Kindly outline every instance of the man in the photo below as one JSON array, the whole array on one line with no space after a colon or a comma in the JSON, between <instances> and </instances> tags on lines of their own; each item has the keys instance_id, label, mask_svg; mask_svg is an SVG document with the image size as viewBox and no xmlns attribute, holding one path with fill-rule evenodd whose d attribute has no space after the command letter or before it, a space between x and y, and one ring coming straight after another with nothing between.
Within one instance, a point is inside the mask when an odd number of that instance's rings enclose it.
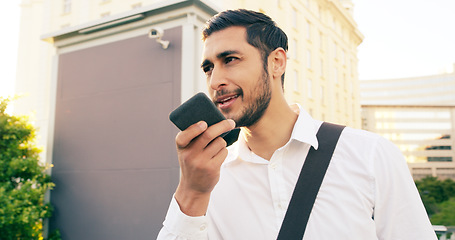
<instances>
[{"instance_id":1,"label":"man","mask_svg":"<svg viewBox=\"0 0 455 240\"><path fill-rule=\"evenodd\" d=\"M286 101L283 94L283 83L286 64L287 36L267 15L247 10L230 10L221 13L211 19L203 33L204 45L202 69L206 73L210 96L227 119L210 127L204 122L196 123L177 135L176 142L181 172L181 178L158 239L276 239L301 168L311 146L318 148L317 132L322 122L313 119L301 108L293 110ZM341 136L317 197L306 228L304 239L437 239L435 235L401 153L394 145L377 135L364 131L345 128ZM226 149L226 141L217 136L236 127L242 127L238 142Z\"/></svg>"}]
</instances>

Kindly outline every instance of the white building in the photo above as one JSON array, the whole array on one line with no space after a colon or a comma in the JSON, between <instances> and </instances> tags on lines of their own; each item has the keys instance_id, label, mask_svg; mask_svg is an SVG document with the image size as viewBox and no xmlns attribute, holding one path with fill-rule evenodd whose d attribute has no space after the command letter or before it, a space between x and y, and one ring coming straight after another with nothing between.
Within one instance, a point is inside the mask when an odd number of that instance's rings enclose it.
<instances>
[{"instance_id":1,"label":"white building","mask_svg":"<svg viewBox=\"0 0 455 240\"><path fill-rule=\"evenodd\" d=\"M362 112L363 128L380 134L392 141L400 148L405 156L413 176L417 179L430 175L442 178L455 178L455 71L454 73L420 77L395 79L361 81Z\"/></svg>"}]
</instances>

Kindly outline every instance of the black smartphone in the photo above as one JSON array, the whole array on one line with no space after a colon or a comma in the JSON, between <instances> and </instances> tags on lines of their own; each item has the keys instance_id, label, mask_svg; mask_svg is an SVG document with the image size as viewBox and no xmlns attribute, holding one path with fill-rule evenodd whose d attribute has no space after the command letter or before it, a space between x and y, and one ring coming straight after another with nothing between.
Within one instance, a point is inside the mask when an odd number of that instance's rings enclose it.
<instances>
[{"instance_id":1,"label":"black smartphone","mask_svg":"<svg viewBox=\"0 0 455 240\"><path fill-rule=\"evenodd\" d=\"M184 130L195 123L200 121L204 121L210 126L219 122L226 119L211 100L207 96L205 93L200 92L195 95L186 101L173 111L170 113L169 118L180 130ZM228 146L237 141L240 129L234 129L219 136L224 138L228 145Z\"/></svg>"}]
</instances>

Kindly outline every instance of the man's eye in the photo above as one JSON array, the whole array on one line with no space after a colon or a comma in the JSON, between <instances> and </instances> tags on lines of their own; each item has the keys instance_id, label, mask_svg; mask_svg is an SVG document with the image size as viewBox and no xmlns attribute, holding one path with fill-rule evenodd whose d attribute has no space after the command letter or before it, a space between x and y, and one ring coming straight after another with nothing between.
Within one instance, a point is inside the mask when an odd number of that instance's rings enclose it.
<instances>
[{"instance_id":1,"label":"man's eye","mask_svg":"<svg viewBox=\"0 0 455 240\"><path fill-rule=\"evenodd\" d=\"M226 64L235 60L239 58L233 57L227 57L226 56L225 61Z\"/></svg>"},{"instance_id":2,"label":"man's eye","mask_svg":"<svg viewBox=\"0 0 455 240\"><path fill-rule=\"evenodd\" d=\"M213 68L213 66L209 65L205 66L202 68L202 69L204 73L206 73L210 72Z\"/></svg>"}]
</instances>

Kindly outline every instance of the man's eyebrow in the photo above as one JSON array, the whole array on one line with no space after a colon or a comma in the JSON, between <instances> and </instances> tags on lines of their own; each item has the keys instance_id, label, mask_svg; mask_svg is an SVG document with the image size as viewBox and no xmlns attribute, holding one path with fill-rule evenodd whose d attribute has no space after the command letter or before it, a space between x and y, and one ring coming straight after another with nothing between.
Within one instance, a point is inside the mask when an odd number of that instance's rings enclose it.
<instances>
[{"instance_id":1,"label":"man's eyebrow","mask_svg":"<svg viewBox=\"0 0 455 240\"><path fill-rule=\"evenodd\" d=\"M217 55L217 58L220 59L232 54L238 54L239 52L235 50L227 50L223 52L222 52Z\"/></svg>"},{"instance_id":2,"label":"man's eyebrow","mask_svg":"<svg viewBox=\"0 0 455 240\"><path fill-rule=\"evenodd\" d=\"M238 54L239 52L235 50L227 50L225 51L224 51L216 55L217 59L221 59L232 54ZM202 69L203 67L208 65L212 63L210 60L206 59L202 62L201 67Z\"/></svg>"},{"instance_id":3,"label":"man's eyebrow","mask_svg":"<svg viewBox=\"0 0 455 240\"><path fill-rule=\"evenodd\" d=\"M210 61L206 59L207 60L205 60L202 62L200 67L203 68L206 66L211 64L211 61Z\"/></svg>"}]
</instances>

